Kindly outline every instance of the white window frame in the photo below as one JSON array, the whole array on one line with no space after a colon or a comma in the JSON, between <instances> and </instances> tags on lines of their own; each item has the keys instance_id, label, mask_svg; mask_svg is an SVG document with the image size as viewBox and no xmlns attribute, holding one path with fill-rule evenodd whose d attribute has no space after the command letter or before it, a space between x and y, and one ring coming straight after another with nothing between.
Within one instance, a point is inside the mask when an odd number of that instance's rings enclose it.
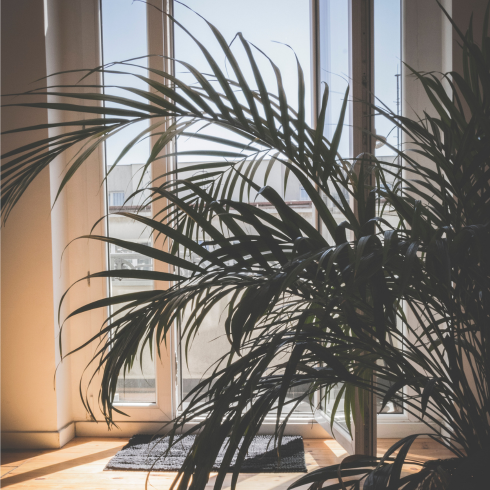
<instances>
[{"instance_id":1,"label":"white window frame","mask_svg":"<svg viewBox=\"0 0 490 490\"><path fill-rule=\"evenodd\" d=\"M136 402L132 403L124 402L115 402L115 406L123 411L127 416L114 413L113 419L121 428L119 432L125 435L130 435L142 431L149 431L155 433L162 428L162 423L172 420L176 414L175 351L175 336L172 331L167 338L167 348L161 348L161 358L154 352L155 372L155 402ZM172 53L171 23L165 15L159 14L157 8L166 12L171 12L172 0L147 0L147 30L148 54L161 53L170 57ZM160 57L148 57L148 67L160 70L171 70L173 65L168 60ZM165 173L171 159L162 159L153 163L151 167L152 179ZM100 428L88 427L86 422L78 422L82 435L88 429L88 434L101 433ZM161 200L156 203L152 203L152 215L156 214L166 204ZM168 272L167 267L160 262L153 262L154 270ZM168 283L155 282L154 287L159 290L168 288ZM152 244L163 248L163 239L162 237ZM99 35L102 36L103 20L101 18ZM162 151L171 153L172 149L168 146ZM103 11L100 3L99 12ZM152 142L157 136L152 136ZM150 78L155 77L151 73Z\"/></svg>"},{"instance_id":2,"label":"white window frame","mask_svg":"<svg viewBox=\"0 0 490 490\"><path fill-rule=\"evenodd\" d=\"M375 403L373 398L370 411L367 415L371 422L369 429L370 435L366 438L362 432L365 427L354 427L353 436L335 421L332 430L330 426L331 419L328 414L320 409L315 414L316 420L329 434L333 435L349 454L367 454L376 448L376 438L401 438L412 434L429 432L427 426L405 410L400 414L376 414ZM350 7L351 55L351 95L353 99L367 101L372 90L367 90L363 95L361 79L365 75L367 79L367 88L374 87L373 30L373 10L374 0L349 0ZM434 69L433 65L426 68L418 68L420 54L411 40L417 38L418 31L423 29L418 22L421 15L434 15L433 6L401 0L401 35L402 59L416 69ZM452 57L447 53L452 50L451 39L445 41L444 36L451 27L446 25L448 21L443 17L440 26L434 25L431 34L434 39L443 38L442 55L441 72L450 71L451 67L445 64ZM424 111L426 102L420 94L420 89L411 86L403 95L403 114L411 110ZM354 156L364 152L373 153L374 142L369 138L362 139L362 131L353 131L351 135ZM313 33L312 43L315 60L314 67L319 67L318 48L319 44L318 25L318 5L321 0L312 0L312 22L316 28ZM370 126L372 119L362 114L361 104L350 104L354 106L351 116L352 126L373 132ZM366 26L366 21L371 30L370 39L371 53L364 53L365 59L370 59L370 67L363 66L361 55L362 33ZM318 114L319 87L313 92L317 99L313 104L314 113ZM403 84L411 75L407 68L403 66L401 79ZM411 314L407 311L408 321L415 322ZM413 394L411 389L405 388L407 395ZM314 73L314 80L319 80L319 73ZM427 54L427 59L432 59Z\"/></svg>"},{"instance_id":3,"label":"white window frame","mask_svg":"<svg viewBox=\"0 0 490 490\"><path fill-rule=\"evenodd\" d=\"M156 380L156 403L117 403L130 418L115 414L114 420L120 427L120 431L113 431L110 435L131 435L139 431L156 431L162 427L162 423L173 419L177 413L178 391L176 346L177 338L176 333L172 332L168 337L167 349L162 349L162 359L157 359ZM149 53L160 52L171 58L173 53L173 36L171 23L163 14L158 16L154 7L170 13L173 6L173 0L148 0L148 39ZM426 432L426 426L409 414L405 412L401 414L380 414L377 418L377 426L378 436L382 438L401 437L414 433ZM341 445L350 453L357 452L355 440L343 428L334 422L333 433L330 428L330 419L323 411L319 410L314 413L314 418L300 416L297 421L292 419L291 429L303 433L304 426L311 428L311 423L315 420L317 427L321 427L336 438ZM319 0L311 0L312 44L312 59L313 81L318 79L318 20L317 16ZM107 435L107 428L104 423L95 425L88 421L77 420L77 435ZM168 58L152 57L148 59L150 67L168 71L173 71L172 63ZM171 158L159 160L152 165L152 176L156 177L165 173L170 165L175 165ZM315 119L318 114L318 84L312 92L313 115ZM311 432L305 431L305 435L321 437L323 432L316 429ZM372 4L373 0L350 0L350 4L358 5L363 2ZM167 271L163 264L157 262L155 270ZM98 329L101 324L93 322L92 331ZM268 433L272 430L272 424L261 432ZM153 204L153 214L158 213L157 205ZM164 284L156 284L156 287L164 288L169 286ZM159 209L164 206L164 202L158 202ZM172 148L168 147L163 151L172 152ZM357 114L353 114L354 126ZM353 32L360 32L360 29L353 29ZM402 10L402 16L406 10L405 6ZM402 35L402 43L406 38ZM402 0L402 5L407 4ZM401 78L405 79L406 74Z\"/></svg>"}]
</instances>

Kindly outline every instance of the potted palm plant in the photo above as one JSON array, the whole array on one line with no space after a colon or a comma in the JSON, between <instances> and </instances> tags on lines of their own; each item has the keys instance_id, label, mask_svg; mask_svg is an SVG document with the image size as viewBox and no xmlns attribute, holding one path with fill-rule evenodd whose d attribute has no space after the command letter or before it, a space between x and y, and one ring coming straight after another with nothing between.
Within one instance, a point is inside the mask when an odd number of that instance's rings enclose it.
<instances>
[{"instance_id":1,"label":"potted palm plant","mask_svg":"<svg viewBox=\"0 0 490 490\"><path fill-rule=\"evenodd\" d=\"M50 88L48 92L70 100L70 105L47 104L50 108L86 114L85 98L112 103L99 109L102 116L83 127L53 140L42 140L7 154L2 169L2 211L5 219L31 180L62 150L87 144L67 173L73 173L96 147L117 131L139 120L151 120L150 129L162 121L170 121L154 143L150 165L170 141L182 134L207 139L224 148L213 153L220 161L193 165L191 177L169 170L165 184L149 184L145 203L165 202L162 213L150 219L134 212L124 214L167 238L167 250L105 236L84 237L121 246L168 265L171 272L131 270L101 271L87 277L124 277L173 282L169 289L145 291L102 299L73 311L68 318L98 308L113 307L112 315L91 342L101 341L94 357L94 371L102 373L100 408L108 424L113 424L114 398L119 374L130 369L144 344L161 346L175 321L181 319L183 336L194 336L211 307L227 297L225 329L230 351L188 395L188 405L169 427L170 440L177 442L186 421L199 420L189 431L198 435L180 471L178 489L204 488L219 450L228 436L229 441L215 487L220 487L231 459L237 457L233 485L252 439L268 414L277 412L276 437L280 441L293 408L319 391L326 398L340 384L334 411L342 402L349 423L356 389L369 390L386 402L394 401L431 427L431 436L455 454L454 460L421 464L420 472L402 477L402 466L415 435L399 442L382 458L362 458L316 471L293 485L334 481L330 488L355 488L363 480L365 488L461 488L476 481L489 458L490 324L490 197L489 182L490 46L486 21L481 49L472 39L471 29L462 36L465 76L453 72L446 77L452 96L434 74L413 72L429 96L438 115L413 120L376 107L413 142L413 152L396 151L398 157L393 163L379 162L370 154L350 161L337 154L347 103L347 92L335 133L330 142L322 135L329 94L325 87L315 130L306 123L303 71L298 63L297 111L290 106L276 65L277 96L266 85L257 66L255 49L238 33L254 75L253 85L245 78L229 45L214 25L208 24L234 74L227 77L205 47L196 40L212 71L208 76L187 65L196 82L193 86L168 73L154 70L152 78L134 74L149 84L149 91L120 87L147 102L115 96ZM258 164L270 156L298 179L315 207L325 235L291 208L276 191L253 180ZM193 133L193 126L204 122L226 128L229 139ZM276 218L241 197L258 193L276 209ZM325 201L325 195L345 219L338 225ZM98 67L99 72L123 72L125 63L117 67ZM374 169L376 184L368 186L364 175ZM292 397L287 394L296 386L309 387ZM385 219L387 213L396 217L396 227ZM417 319L416 325L407 320L407 310ZM357 201L358 213L351 211L351 199ZM233 190L239 190L239 199L232 199Z\"/></svg>"}]
</instances>

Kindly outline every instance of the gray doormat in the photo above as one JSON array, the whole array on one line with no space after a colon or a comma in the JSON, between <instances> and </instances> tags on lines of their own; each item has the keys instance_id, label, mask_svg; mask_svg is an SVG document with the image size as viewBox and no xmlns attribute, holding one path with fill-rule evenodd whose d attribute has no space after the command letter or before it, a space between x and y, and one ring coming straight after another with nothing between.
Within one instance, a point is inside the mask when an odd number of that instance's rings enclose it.
<instances>
[{"instance_id":1,"label":"gray doormat","mask_svg":"<svg viewBox=\"0 0 490 490\"><path fill-rule=\"evenodd\" d=\"M166 471L178 471L195 439L195 435L187 436L174 446L166 457L162 457L168 447L168 437L164 437L147 435L135 435L130 440L127 445L114 456L106 466L105 470ZM241 468L239 473L260 473L307 472L305 458L303 440L301 436L284 436L280 448L280 463L277 457L277 451L274 447L274 442L271 436L260 435L255 437L249 449L248 454ZM220 452L213 468L215 471L219 468L225 453L224 445ZM234 457L229 471L233 471Z\"/></svg>"}]
</instances>

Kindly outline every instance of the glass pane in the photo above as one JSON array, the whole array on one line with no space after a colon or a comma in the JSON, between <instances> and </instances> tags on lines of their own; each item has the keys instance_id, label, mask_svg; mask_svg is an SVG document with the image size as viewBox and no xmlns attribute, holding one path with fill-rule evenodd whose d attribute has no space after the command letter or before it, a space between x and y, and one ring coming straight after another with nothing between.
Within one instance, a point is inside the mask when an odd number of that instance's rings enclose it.
<instances>
[{"instance_id":1,"label":"glass pane","mask_svg":"<svg viewBox=\"0 0 490 490\"><path fill-rule=\"evenodd\" d=\"M350 70L349 49L349 1L321 0L319 5L320 39L320 81L328 84L330 91L329 105L326 120L325 137L329 139L333 136L348 82ZM391 0L374 0L374 23L375 97L399 115L401 106L401 35L400 2ZM377 134L385 137L388 143L396 148L400 148L400 134L391 122L377 117L375 122ZM340 155L345 158L352 158L350 131L350 114L348 110L344 124L344 130L339 149ZM377 159L391 164L395 159L395 151L385 144L377 143L375 152ZM334 388L325 402L324 408L327 413L331 412L341 386ZM346 429L342 401L337 408L336 421ZM326 202L337 222L343 221L343 217L325 196ZM395 404L388 404L382 412L387 413L401 413L403 408ZM387 209L383 208L383 216L392 226L396 227L395 216ZM387 186L394 186L397 180L393 177L387 180ZM330 238L326 230L322 230L327 239ZM380 211L384 203L379 201ZM381 399L377 405L381 408Z\"/></svg>"},{"instance_id":2,"label":"glass pane","mask_svg":"<svg viewBox=\"0 0 490 490\"><path fill-rule=\"evenodd\" d=\"M105 64L148 55L147 40L146 5L136 3L131 0L102 0L102 24L103 58ZM149 146L147 142L135 145L108 175L106 186L109 214L120 210L133 212L147 217L151 217L151 206L142 207L147 195L143 193L129 199L142 178L143 185L149 182L150 177L143 167L149 155ZM124 403L154 403L156 399L155 372L155 363L150 354L149 348L145 347L142 356L138 355L131 370L126 373L121 373L118 381L115 401ZM109 236L147 245L151 245L151 238L146 227L126 217L110 214L108 222L108 232ZM152 270L152 260L124 248L110 244L109 249L109 266L111 270ZM106 147L106 164L109 171L126 144L147 126L147 122L124 130L108 140ZM153 289L153 282L149 280L133 280L113 277L110 281L110 295L117 295ZM134 77L109 74L105 74L106 93L113 95L129 96L124 90L111 87L113 85L136 87L146 89L146 85ZM115 70L137 72L138 68L116 65ZM144 58L135 62L145 69L148 63Z\"/></svg>"},{"instance_id":3,"label":"glass pane","mask_svg":"<svg viewBox=\"0 0 490 490\"><path fill-rule=\"evenodd\" d=\"M339 393L343 386L339 384L334 386L329 393L323 400L323 409L328 416L331 416L337 397ZM343 395L340 402L337 407L335 415L335 422L339 425L346 431L348 431L348 427L345 421L345 415L343 403L344 397Z\"/></svg>"},{"instance_id":4,"label":"glass pane","mask_svg":"<svg viewBox=\"0 0 490 490\"><path fill-rule=\"evenodd\" d=\"M401 25L400 2L391 0L374 0L374 54L375 94L377 101L383 104L396 114L400 115L402 94L401 79ZM386 118L376 117L375 121L376 129L376 134L385 138L388 144L384 144L378 141L375 152L377 159L387 163L385 167L389 168L389 164L395 162L396 152L388 145L401 150L400 131ZM390 208L384 207L385 203L383 199L379 199L379 212L383 212L383 218L395 229L398 221L394 213L390 213ZM381 413L399 414L403 412L403 407L390 401ZM385 184L392 189L397 180L395 176L391 176ZM382 398L378 397L377 402L378 410L382 404ZM388 384L378 379L378 383ZM384 224L380 224L383 228L387 228ZM392 342L398 342L396 338Z\"/></svg>"},{"instance_id":5,"label":"glass pane","mask_svg":"<svg viewBox=\"0 0 490 490\"><path fill-rule=\"evenodd\" d=\"M349 41L349 2L345 0L324 0L319 2L319 21L320 37L319 58L320 62L319 71L321 94L322 96L326 84L329 89L329 94L324 133L325 138L331 141L336 129L350 76ZM338 152L345 159L352 158L350 126L351 111L348 105L344 120L343 130ZM337 224L345 220L332 201L325 195L324 199ZM331 239L326 229L320 230L330 243ZM337 194L332 185L332 196L338 201ZM346 189L343 196L349 201L349 195Z\"/></svg>"},{"instance_id":6,"label":"glass pane","mask_svg":"<svg viewBox=\"0 0 490 490\"><path fill-rule=\"evenodd\" d=\"M221 31L227 41L231 42L237 32L242 32L245 38L266 52L283 72L283 80L289 103L297 107L297 80L295 55L285 44L290 45L298 57L305 75L307 121L311 120L311 65L310 4L309 0L236 0L186 0L186 4L201 14ZM224 333L224 319L222 312L228 300L225 298L209 313L197 337L192 341L187 360L181 352L180 372L183 399L219 358L231 350ZM274 188L290 206L311 222L313 217L311 200L295 177L290 174L285 192L282 183L284 179L284 168L277 163L270 173L267 184ZM225 58L205 22L184 6L175 3L175 15L210 51L218 62ZM176 27L175 34L175 44L176 58L189 62L205 73L210 73L206 61L193 42L182 30ZM277 86L275 77L269 61L258 53L257 62L269 90L274 91ZM213 144L194 139L178 138L178 151L216 149ZM248 81L254 80L245 52L238 46L240 42L234 41L233 50ZM275 209L260 196L250 195L250 201L265 211L277 216ZM264 181L264 176L270 160L264 159L257 170L254 180L261 186ZM214 136L231 138L230 133L216 127L207 127L202 131ZM191 157L179 157L178 166L183 172L187 164L202 161ZM189 76L189 83L194 79L187 74L187 70L177 63L176 72L179 77ZM231 73L230 67L221 62L221 68ZM310 410L306 402L299 410ZM301 387L297 387L290 395L294 397ZM237 191L232 199L239 199Z\"/></svg>"},{"instance_id":7,"label":"glass pane","mask_svg":"<svg viewBox=\"0 0 490 490\"><path fill-rule=\"evenodd\" d=\"M401 88L401 29L400 2L391 0L374 0L374 44L375 54L374 58L375 82L375 96L380 102L396 114L400 114L402 97ZM400 133L392 123L384 118L376 117L376 134L384 138L393 147L400 148ZM380 141L376 146L376 156L383 159L394 156L395 152L387 145L382 146Z\"/></svg>"},{"instance_id":8,"label":"glass pane","mask_svg":"<svg viewBox=\"0 0 490 490\"><path fill-rule=\"evenodd\" d=\"M320 79L323 94L323 85L327 84L329 88L329 94L324 135L330 141L335 132L346 90L349 84L350 72L349 45L349 2L345 0L321 0L319 6L320 47L319 51L320 63ZM350 126L350 110L348 109L345 116L342 136L338 152L343 158L347 158L351 155Z\"/></svg>"},{"instance_id":9,"label":"glass pane","mask_svg":"<svg viewBox=\"0 0 490 490\"><path fill-rule=\"evenodd\" d=\"M320 62L319 71L322 95L325 82L329 88L329 99L327 107L324 135L330 141L336 129L350 76L349 37L349 0L320 0L319 5L319 58ZM352 158L352 148L350 127L351 123L350 107L348 106L345 116L342 135L338 151L341 156L346 159ZM332 388L328 396L323 399L323 410L330 416L338 393L342 386L338 385ZM324 195L324 200L337 223L344 221L344 217L328 197ZM335 417L335 421L347 430L345 422L343 400L338 405ZM326 229L322 226L321 232L331 244L332 238ZM349 195L346 189L343 194L349 201ZM334 198L336 193L332 187L331 191Z\"/></svg>"}]
</instances>

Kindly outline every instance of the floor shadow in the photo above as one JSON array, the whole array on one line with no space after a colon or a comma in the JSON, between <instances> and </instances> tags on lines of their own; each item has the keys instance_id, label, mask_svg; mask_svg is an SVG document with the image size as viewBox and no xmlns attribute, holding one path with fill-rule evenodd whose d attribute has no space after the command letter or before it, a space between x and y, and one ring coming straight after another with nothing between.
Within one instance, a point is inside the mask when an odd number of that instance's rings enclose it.
<instances>
[{"instance_id":1,"label":"floor shadow","mask_svg":"<svg viewBox=\"0 0 490 490\"><path fill-rule=\"evenodd\" d=\"M63 470L90 463L112 456L124 446L124 443L123 445L106 450L54 464L23 473L10 476L6 475L0 479L2 488L19 483L51 474Z\"/></svg>"},{"instance_id":2,"label":"floor shadow","mask_svg":"<svg viewBox=\"0 0 490 490\"><path fill-rule=\"evenodd\" d=\"M1 448L1 462L3 466L19 466L20 464L15 465L20 461L24 461L42 455L54 453L60 451L60 449L64 450L86 444L86 443L101 442L107 441L107 438L99 438L77 437L70 441L61 448L44 449L7 448ZM126 441L127 443L127 439L123 438L121 442Z\"/></svg>"},{"instance_id":3,"label":"floor shadow","mask_svg":"<svg viewBox=\"0 0 490 490\"><path fill-rule=\"evenodd\" d=\"M2 449L1 455L1 459L2 465L11 465L15 466L19 461L23 461L40 455L41 454L48 454L59 450L58 448L51 450L37 450L15 449Z\"/></svg>"}]
</instances>

